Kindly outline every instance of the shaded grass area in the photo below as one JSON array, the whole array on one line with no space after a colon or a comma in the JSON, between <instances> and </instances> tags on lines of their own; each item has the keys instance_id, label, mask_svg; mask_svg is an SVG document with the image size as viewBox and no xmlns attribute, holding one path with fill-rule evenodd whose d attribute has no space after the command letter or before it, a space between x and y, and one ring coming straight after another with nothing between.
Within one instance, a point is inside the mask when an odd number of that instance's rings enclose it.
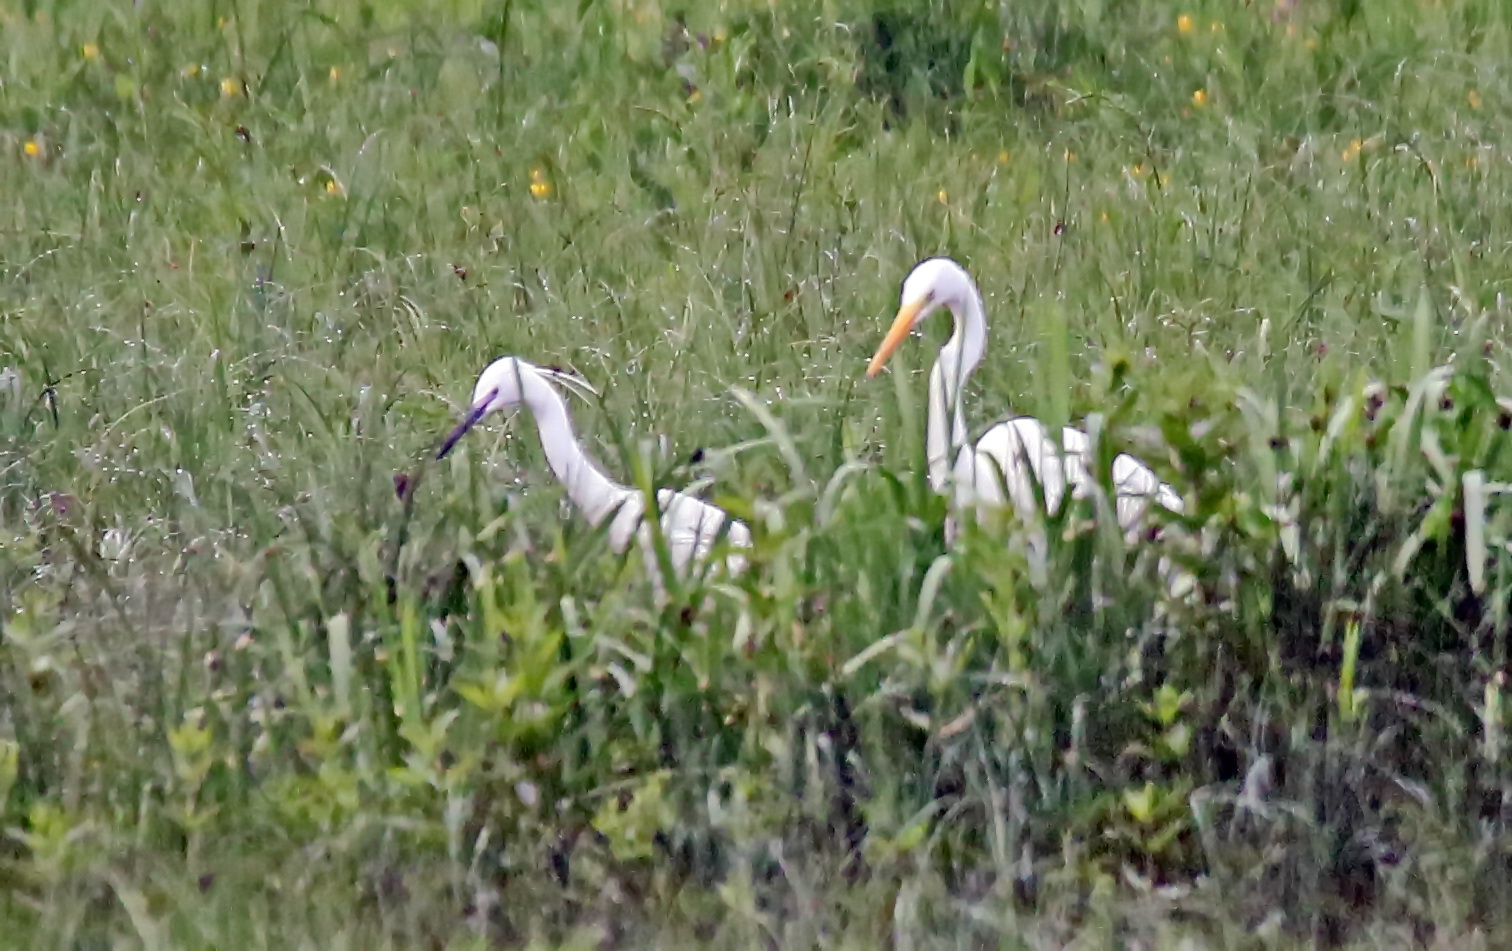
<instances>
[{"instance_id":1,"label":"shaded grass area","mask_svg":"<svg viewBox=\"0 0 1512 951\"><path fill-rule=\"evenodd\" d=\"M1 4L0 228L0 701L6 925L34 946L481 947L503 943L977 946L1501 943L1506 895L1507 436L1508 62L1511 13L1485 3L899 3L514 3L445 3L422 15L392 3ZM922 373L941 328L897 357L891 381L860 379L912 263L935 252L956 255L981 282L993 327L973 420L1019 411L1095 428L1104 452L1137 451L1188 499L1132 551L1084 506L1050 518L1043 552L1018 525L973 526L953 548L922 472ZM649 485L695 483L754 528L751 571L652 594L635 559L623 562L560 501L525 417L491 427L442 465L427 461L489 359L504 352L576 369L605 395L572 408L585 441L619 478ZM1154 572L1162 555L1195 573L1200 597L1171 602Z\"/></svg>"}]
</instances>

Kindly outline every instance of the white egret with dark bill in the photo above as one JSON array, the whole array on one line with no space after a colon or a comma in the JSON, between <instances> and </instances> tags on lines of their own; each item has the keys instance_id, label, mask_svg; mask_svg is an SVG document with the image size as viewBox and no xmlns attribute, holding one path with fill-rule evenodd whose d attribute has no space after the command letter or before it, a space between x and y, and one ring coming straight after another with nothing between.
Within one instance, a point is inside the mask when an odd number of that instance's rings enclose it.
<instances>
[{"instance_id":1,"label":"white egret with dark bill","mask_svg":"<svg viewBox=\"0 0 1512 951\"><path fill-rule=\"evenodd\" d=\"M468 413L440 446L436 459L444 458L467 432L490 413L524 405L533 414L548 465L565 489L569 498L593 527L609 522L607 533L610 546L617 554L626 551L633 537L638 541L652 578L660 579L654 542L645 514L645 496L639 491L615 482L597 466L577 441L565 402L551 382L595 392L571 374L536 366L520 358L507 356L497 359L482 372L475 386ZM658 490L656 499L672 569L681 576L690 564L705 560L723 534L732 548L748 548L752 542L749 528L718 507L681 492L665 488ZM744 570L746 558L733 552L724 559L729 572Z\"/></svg>"}]
</instances>

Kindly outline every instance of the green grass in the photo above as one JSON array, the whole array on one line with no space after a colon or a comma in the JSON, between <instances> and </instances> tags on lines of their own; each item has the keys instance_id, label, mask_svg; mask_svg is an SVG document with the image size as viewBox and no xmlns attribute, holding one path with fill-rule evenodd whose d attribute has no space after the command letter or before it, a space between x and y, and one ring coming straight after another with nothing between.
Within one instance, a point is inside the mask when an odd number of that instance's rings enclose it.
<instances>
[{"instance_id":1,"label":"green grass","mask_svg":"<svg viewBox=\"0 0 1512 951\"><path fill-rule=\"evenodd\" d=\"M19 946L88 948L621 946L1080 947L1500 946L1509 932L1508 601L1508 280L1512 263L1512 10L1484 2L888 2L454 2L419 13L387 0L309 4L0 0L0 799L0 918ZM946 328L932 325L875 381L861 378L911 264L936 252L957 256L980 281L992 323L988 359L969 396L977 427L1011 411L1086 423L1152 462L1192 503L1150 546L1129 551L1077 511L1058 518L1042 565L1015 529L971 528L953 549L923 477L922 374ZM715 483L711 494L756 530L751 571L662 599L562 502L525 417L484 425L444 464L427 461L489 359L505 353L576 369L605 395L572 407L582 438L618 478ZM1199 576L1199 603L1166 603L1153 569L1164 554Z\"/></svg>"}]
</instances>

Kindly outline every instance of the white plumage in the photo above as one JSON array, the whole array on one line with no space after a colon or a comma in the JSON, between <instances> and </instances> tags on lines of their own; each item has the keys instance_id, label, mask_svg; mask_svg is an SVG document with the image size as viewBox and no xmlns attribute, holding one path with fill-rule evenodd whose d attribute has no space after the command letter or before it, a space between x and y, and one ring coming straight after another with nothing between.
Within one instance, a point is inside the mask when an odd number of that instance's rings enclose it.
<instances>
[{"instance_id":1,"label":"white plumage","mask_svg":"<svg viewBox=\"0 0 1512 951\"><path fill-rule=\"evenodd\" d=\"M1075 497L1084 497L1095 481L1085 463L1092 450L1088 435L1070 426L1063 427L1059 451L1040 421L1031 417L1017 417L992 426L973 447L959 448L953 472L954 500L959 507L975 505L979 510L1003 505L1005 491L1016 510L1028 512L1037 508L1030 471L1044 498L1046 512L1057 512L1069 482ZM1151 497L1170 510L1180 512L1184 502L1141 461L1123 452L1112 461L1115 514L1120 527L1129 533L1139 528Z\"/></svg>"},{"instance_id":2,"label":"white plumage","mask_svg":"<svg viewBox=\"0 0 1512 951\"><path fill-rule=\"evenodd\" d=\"M966 383L985 353L986 323L982 298L969 274L956 261L938 256L919 263L903 283L899 313L868 367L867 376L876 375L917 324L942 306L953 314L956 326L930 372L926 439L930 485L938 492L949 495L957 512L973 509L980 515L1007 502L1026 517L1037 509L1036 483L1049 513L1058 511L1068 486L1074 497L1086 497L1096 483L1087 467L1091 447L1088 435L1072 427L1063 427L1059 447L1038 419L1021 415L992 426L974 445L969 442L961 398ZM1151 499L1178 513L1184 508L1180 496L1141 461L1124 452L1113 460L1111 482L1115 490L1115 511L1119 525L1130 537L1138 529Z\"/></svg>"},{"instance_id":3,"label":"white plumage","mask_svg":"<svg viewBox=\"0 0 1512 951\"><path fill-rule=\"evenodd\" d=\"M592 389L571 375L536 366L520 358L504 356L496 360L482 372L474 388L470 411L441 445L436 459L444 458L468 430L490 413L524 404L534 416L547 462L573 502L591 525L599 526L609 519L608 542L616 553L626 552L633 537L637 540L651 576L659 581L660 576L650 524L645 521L645 497L641 492L616 483L600 470L577 442L565 402L549 380L568 386ZM690 564L706 559L723 531L732 548L749 548L752 539L748 527L715 505L664 487L656 493L662 528L673 570L682 576ZM741 572L747 563L742 555L730 553L724 562L729 572Z\"/></svg>"}]
</instances>

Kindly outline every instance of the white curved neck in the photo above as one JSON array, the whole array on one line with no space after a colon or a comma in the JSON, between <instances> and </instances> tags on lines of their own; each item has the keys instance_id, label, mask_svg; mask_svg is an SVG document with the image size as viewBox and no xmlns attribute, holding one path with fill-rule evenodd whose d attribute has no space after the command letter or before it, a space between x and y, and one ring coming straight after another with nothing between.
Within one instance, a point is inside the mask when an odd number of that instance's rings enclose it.
<instances>
[{"instance_id":1,"label":"white curved neck","mask_svg":"<svg viewBox=\"0 0 1512 951\"><path fill-rule=\"evenodd\" d=\"M597 467L577 442L565 403L559 392L541 377L533 373L521 373L522 399L535 416L538 432L548 465L563 485L568 496L591 524L597 526L607 517L615 513L631 493L629 489L616 483Z\"/></svg>"},{"instance_id":2,"label":"white curved neck","mask_svg":"<svg viewBox=\"0 0 1512 951\"><path fill-rule=\"evenodd\" d=\"M962 406L962 396L968 379L983 359L986 342L986 323L982 300L975 287L968 285L969 291L960 307L950 306L955 330L940 351L930 374L926 443L929 481L935 491L944 492L956 454L967 443L968 433Z\"/></svg>"}]
</instances>

